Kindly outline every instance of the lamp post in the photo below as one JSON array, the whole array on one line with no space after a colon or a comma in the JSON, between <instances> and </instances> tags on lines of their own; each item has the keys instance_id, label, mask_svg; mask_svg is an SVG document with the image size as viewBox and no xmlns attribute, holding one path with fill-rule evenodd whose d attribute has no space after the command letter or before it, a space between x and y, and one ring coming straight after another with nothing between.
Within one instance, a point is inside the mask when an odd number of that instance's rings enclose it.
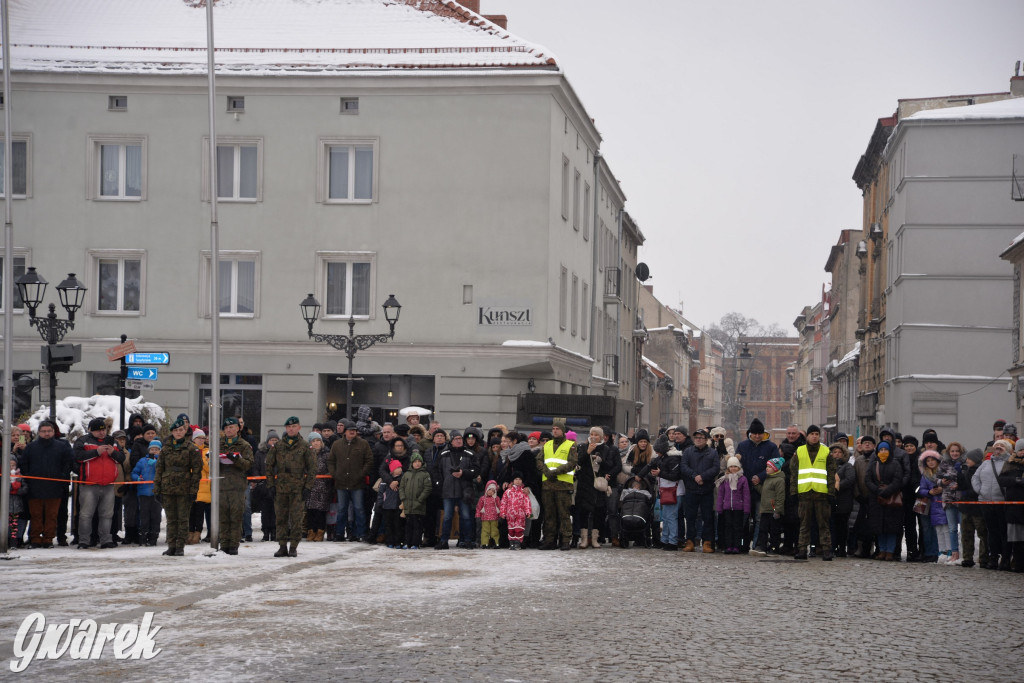
<instances>
[{"instance_id":1,"label":"lamp post","mask_svg":"<svg viewBox=\"0 0 1024 683\"><path fill-rule=\"evenodd\" d=\"M48 283L42 276L37 273L35 267L29 267L26 272L15 281L24 304L28 308L30 326L36 327L46 346L42 347L45 366L50 376L50 392L49 415L50 420L55 420L56 388L57 384L56 373L69 371L72 364L80 359L80 345L60 345L61 341L69 330L74 329L74 315L83 306L87 289L72 273L56 287L62 307L67 311L68 320L58 319L53 302L48 307L49 313L44 317L37 317L36 312L42 303Z\"/></svg>"},{"instance_id":2,"label":"lamp post","mask_svg":"<svg viewBox=\"0 0 1024 683\"><path fill-rule=\"evenodd\" d=\"M308 336L316 342L327 344L338 350L345 352L348 362L346 405L346 418L352 419L353 361L357 351L368 349L378 342L385 343L394 338L395 326L399 318L401 306L392 293L383 305L385 317L390 327L390 332L386 334L354 335L355 317L351 315L348 322L349 328L349 335L322 335L313 332L313 326L318 318L321 306L311 292L300 304L302 315L308 326Z\"/></svg>"},{"instance_id":3,"label":"lamp post","mask_svg":"<svg viewBox=\"0 0 1024 683\"><path fill-rule=\"evenodd\" d=\"M748 343L744 342L741 351L737 356L738 372L738 382L739 386L737 394L738 412L738 424L741 426L745 422L743 414L743 405L747 396L747 384L749 380L749 370L753 357L750 352Z\"/></svg>"}]
</instances>

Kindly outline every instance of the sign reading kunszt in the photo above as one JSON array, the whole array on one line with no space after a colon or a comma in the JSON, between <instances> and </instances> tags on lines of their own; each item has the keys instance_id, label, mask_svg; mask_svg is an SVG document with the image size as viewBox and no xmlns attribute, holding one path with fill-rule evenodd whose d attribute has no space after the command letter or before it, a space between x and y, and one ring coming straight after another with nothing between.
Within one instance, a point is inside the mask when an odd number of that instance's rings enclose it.
<instances>
[{"instance_id":1,"label":"sign reading kunszt","mask_svg":"<svg viewBox=\"0 0 1024 683\"><path fill-rule=\"evenodd\" d=\"M532 326L532 310L527 307L505 306L479 306L478 324L489 326Z\"/></svg>"},{"instance_id":2,"label":"sign reading kunszt","mask_svg":"<svg viewBox=\"0 0 1024 683\"><path fill-rule=\"evenodd\" d=\"M163 650L157 647L154 638L162 627L152 627L153 612L145 612L140 624L97 623L93 620L72 619L67 623L47 624L43 613L34 613L25 618L18 630L13 643L13 651L17 660L10 660L10 671L17 673L24 672L33 660L57 660L65 656L74 660L99 660L110 643L115 660L151 660Z\"/></svg>"}]
</instances>

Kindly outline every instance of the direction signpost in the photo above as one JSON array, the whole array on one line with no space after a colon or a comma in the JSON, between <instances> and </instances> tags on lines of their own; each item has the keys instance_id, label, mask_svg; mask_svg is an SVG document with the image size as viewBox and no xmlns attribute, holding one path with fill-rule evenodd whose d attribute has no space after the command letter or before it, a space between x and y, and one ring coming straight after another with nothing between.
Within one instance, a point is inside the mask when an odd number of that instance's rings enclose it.
<instances>
[{"instance_id":1,"label":"direction signpost","mask_svg":"<svg viewBox=\"0 0 1024 683\"><path fill-rule=\"evenodd\" d=\"M155 390L155 383L147 381L129 379L125 381L125 388L130 390L143 391Z\"/></svg>"},{"instance_id":2,"label":"direction signpost","mask_svg":"<svg viewBox=\"0 0 1024 683\"><path fill-rule=\"evenodd\" d=\"M170 354L166 352L138 352L134 340L129 342L126 335L121 335L120 344L106 350L108 358L111 362L120 360L120 380L119 384L120 404L120 428L125 430L125 393L127 389L142 391L149 391L154 389L159 372L157 367L139 367L148 366L170 365Z\"/></svg>"},{"instance_id":3,"label":"direction signpost","mask_svg":"<svg viewBox=\"0 0 1024 683\"><path fill-rule=\"evenodd\" d=\"M134 352L126 354L125 361L128 365L168 365L170 361L170 354L166 352Z\"/></svg>"},{"instance_id":4,"label":"direction signpost","mask_svg":"<svg viewBox=\"0 0 1024 683\"><path fill-rule=\"evenodd\" d=\"M129 380L145 380L154 381L158 379L158 368L154 367L142 367L134 366L128 368L126 379Z\"/></svg>"}]
</instances>

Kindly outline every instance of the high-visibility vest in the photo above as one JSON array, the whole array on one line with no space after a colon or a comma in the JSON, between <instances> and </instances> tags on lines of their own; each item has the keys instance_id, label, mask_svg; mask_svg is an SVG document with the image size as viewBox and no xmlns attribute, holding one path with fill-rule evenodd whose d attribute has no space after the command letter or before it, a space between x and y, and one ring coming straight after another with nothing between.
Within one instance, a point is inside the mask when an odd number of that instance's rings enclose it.
<instances>
[{"instance_id":1,"label":"high-visibility vest","mask_svg":"<svg viewBox=\"0 0 1024 683\"><path fill-rule=\"evenodd\" d=\"M544 459L545 467L552 470L567 464L569 455L574 443L567 439L555 450L553 440L547 441L544 446ZM574 474L571 470L570 472L557 475L557 480L566 483L572 484L574 480Z\"/></svg>"},{"instance_id":2,"label":"high-visibility vest","mask_svg":"<svg viewBox=\"0 0 1024 683\"><path fill-rule=\"evenodd\" d=\"M829 453L829 449L819 444L815 458L812 464L807 446L800 446L797 451L799 469L798 474L798 493L816 492L828 494L828 484L826 464Z\"/></svg>"}]
</instances>

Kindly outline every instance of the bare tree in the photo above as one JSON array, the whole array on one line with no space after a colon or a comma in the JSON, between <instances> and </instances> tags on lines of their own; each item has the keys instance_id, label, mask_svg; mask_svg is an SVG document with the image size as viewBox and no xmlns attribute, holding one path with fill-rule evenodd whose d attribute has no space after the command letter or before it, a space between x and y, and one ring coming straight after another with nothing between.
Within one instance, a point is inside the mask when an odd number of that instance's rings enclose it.
<instances>
[{"instance_id":1,"label":"bare tree","mask_svg":"<svg viewBox=\"0 0 1024 683\"><path fill-rule=\"evenodd\" d=\"M737 312L731 312L722 316L719 322L711 324L707 329L707 333L716 341L723 345L725 357L736 357L738 350L738 340L742 337L786 337L786 331L776 323L765 326L752 317L747 317Z\"/></svg>"}]
</instances>

